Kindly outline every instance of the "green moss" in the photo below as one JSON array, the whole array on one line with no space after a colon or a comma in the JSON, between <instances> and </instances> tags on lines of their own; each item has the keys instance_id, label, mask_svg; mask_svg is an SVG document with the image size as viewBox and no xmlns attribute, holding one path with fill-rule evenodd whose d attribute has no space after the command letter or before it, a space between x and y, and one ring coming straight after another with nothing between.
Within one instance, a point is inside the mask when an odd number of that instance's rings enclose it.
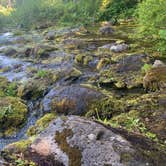
<instances>
[{"instance_id":1,"label":"green moss","mask_svg":"<svg viewBox=\"0 0 166 166\"><path fill-rule=\"evenodd\" d=\"M75 101L71 100L72 99L63 98L62 100L58 101L55 99L52 100L51 105L51 110L56 110L57 113L63 114L67 115L69 112L69 110L74 110L76 106L76 105Z\"/></svg>"},{"instance_id":2,"label":"green moss","mask_svg":"<svg viewBox=\"0 0 166 166\"><path fill-rule=\"evenodd\" d=\"M102 58L98 63L97 66L97 70L100 70L101 69L110 63L110 59L106 58Z\"/></svg>"},{"instance_id":3,"label":"green moss","mask_svg":"<svg viewBox=\"0 0 166 166\"><path fill-rule=\"evenodd\" d=\"M9 96L16 96L17 90L17 86L15 82L10 82L6 79L8 78L2 77L0 75L0 97Z\"/></svg>"},{"instance_id":4,"label":"green moss","mask_svg":"<svg viewBox=\"0 0 166 166\"><path fill-rule=\"evenodd\" d=\"M63 151L68 155L69 159L69 166L81 166L81 157L82 159L81 151L76 147L71 147L67 142L67 137L72 137L73 133L72 135L72 130L68 129L64 129L61 133L59 132L57 132L55 136L55 140Z\"/></svg>"},{"instance_id":5,"label":"green moss","mask_svg":"<svg viewBox=\"0 0 166 166\"><path fill-rule=\"evenodd\" d=\"M141 69L142 73L145 74L152 68L152 65L150 64L146 64L148 63L144 64L144 65Z\"/></svg>"},{"instance_id":6,"label":"green moss","mask_svg":"<svg viewBox=\"0 0 166 166\"><path fill-rule=\"evenodd\" d=\"M93 58L93 57L88 55L82 54L80 54L76 56L75 59L75 63L77 64L88 65L91 60L92 62Z\"/></svg>"},{"instance_id":7,"label":"green moss","mask_svg":"<svg viewBox=\"0 0 166 166\"><path fill-rule=\"evenodd\" d=\"M0 97L2 97L6 95L5 93L5 89L6 89L9 82L8 81L5 77L1 77L0 75Z\"/></svg>"},{"instance_id":8,"label":"green moss","mask_svg":"<svg viewBox=\"0 0 166 166\"><path fill-rule=\"evenodd\" d=\"M164 66L160 67L153 68L147 72L143 80L143 84L145 89L148 90L152 91L161 90L165 87L166 77L166 67Z\"/></svg>"},{"instance_id":9,"label":"green moss","mask_svg":"<svg viewBox=\"0 0 166 166\"><path fill-rule=\"evenodd\" d=\"M37 77L42 78L46 77L47 75L47 71L43 70L39 70L36 75Z\"/></svg>"},{"instance_id":10,"label":"green moss","mask_svg":"<svg viewBox=\"0 0 166 166\"><path fill-rule=\"evenodd\" d=\"M54 72L50 70L45 70L47 71L41 71L34 73L34 77L33 78L26 81L19 85L17 91L17 96L18 96L23 99L31 99L35 100L41 97L43 97L44 93L46 92L48 87L54 83L59 79L60 75L58 72Z\"/></svg>"},{"instance_id":11,"label":"green moss","mask_svg":"<svg viewBox=\"0 0 166 166\"><path fill-rule=\"evenodd\" d=\"M109 119L114 115L116 115L120 113L125 111L125 103L123 101L115 99L114 97L108 97L110 98L105 98L99 101L98 101L91 105L91 108L90 106L89 110L86 115L87 117L91 117L93 116L98 117L99 115L100 119Z\"/></svg>"},{"instance_id":12,"label":"green moss","mask_svg":"<svg viewBox=\"0 0 166 166\"><path fill-rule=\"evenodd\" d=\"M27 140L22 140L18 142L13 143L9 145L9 150L10 148L14 149L14 153L20 153L21 151L21 153L25 152L32 142L33 139L32 138Z\"/></svg>"},{"instance_id":13,"label":"green moss","mask_svg":"<svg viewBox=\"0 0 166 166\"><path fill-rule=\"evenodd\" d=\"M8 129L14 128L18 128L25 122L27 113L28 111L27 106L24 104L22 102L19 98L9 97L2 97L4 98L0 98L0 129L3 130L7 130L11 132L12 131Z\"/></svg>"},{"instance_id":14,"label":"green moss","mask_svg":"<svg viewBox=\"0 0 166 166\"><path fill-rule=\"evenodd\" d=\"M38 120L37 120L36 124L28 129L27 134L29 136L35 135L39 133L45 129L47 127L48 127L49 124L52 120L56 118L56 115L53 113L49 113L43 116L43 117Z\"/></svg>"},{"instance_id":15,"label":"green moss","mask_svg":"<svg viewBox=\"0 0 166 166\"><path fill-rule=\"evenodd\" d=\"M34 162L26 160L20 158L16 160L14 161L16 162L14 162L16 166L37 166Z\"/></svg>"},{"instance_id":16,"label":"green moss","mask_svg":"<svg viewBox=\"0 0 166 166\"><path fill-rule=\"evenodd\" d=\"M122 127L128 130L129 131L140 133L149 138L155 140L157 140L156 136L157 135L149 131L148 130L145 125L140 116L138 111L136 110L131 110L131 111L127 113L123 113L119 115L114 117L108 122L106 123L110 123L112 126L117 127Z\"/></svg>"}]
</instances>

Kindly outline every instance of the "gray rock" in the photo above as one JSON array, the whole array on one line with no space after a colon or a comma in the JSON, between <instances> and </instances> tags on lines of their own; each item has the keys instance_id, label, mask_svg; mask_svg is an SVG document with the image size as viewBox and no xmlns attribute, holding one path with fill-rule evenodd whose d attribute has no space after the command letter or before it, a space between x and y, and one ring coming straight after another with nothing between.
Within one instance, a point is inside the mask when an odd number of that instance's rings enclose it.
<instances>
[{"instance_id":1,"label":"gray rock","mask_svg":"<svg viewBox=\"0 0 166 166\"><path fill-rule=\"evenodd\" d=\"M111 46L113 46L111 44L108 44L104 45L98 48L98 51L109 51Z\"/></svg>"},{"instance_id":2,"label":"gray rock","mask_svg":"<svg viewBox=\"0 0 166 166\"><path fill-rule=\"evenodd\" d=\"M49 31L46 35L45 39L46 38L48 40L54 40L55 38L55 31Z\"/></svg>"},{"instance_id":3,"label":"gray rock","mask_svg":"<svg viewBox=\"0 0 166 166\"><path fill-rule=\"evenodd\" d=\"M128 49L130 47L128 45L123 43L124 44L119 44L111 46L110 49L111 51L116 53L121 52L122 52Z\"/></svg>"},{"instance_id":4,"label":"gray rock","mask_svg":"<svg viewBox=\"0 0 166 166\"><path fill-rule=\"evenodd\" d=\"M144 64L144 61L147 61L148 58L147 55L143 54L132 54L134 55L130 55L123 58L119 60L118 64L116 66L116 71L119 73L124 73L132 71L132 72L141 70L141 68Z\"/></svg>"},{"instance_id":5,"label":"gray rock","mask_svg":"<svg viewBox=\"0 0 166 166\"><path fill-rule=\"evenodd\" d=\"M65 166L73 165L74 166L103 166L107 165L118 166L124 166L128 165L135 166L143 166L149 163L142 161L140 155L136 155L137 151L126 139L106 128L100 124L75 116L70 116L68 117L60 117L53 121L46 130L36 137L34 141L30 144L27 150L25 150L25 160L27 156L27 158L32 160L39 165L43 166L49 161L50 165L54 165L57 163ZM13 145L9 145L7 148L10 153L10 149L13 149Z\"/></svg>"},{"instance_id":6,"label":"gray rock","mask_svg":"<svg viewBox=\"0 0 166 166\"><path fill-rule=\"evenodd\" d=\"M45 112L50 112L48 111L54 110L60 113L68 114L72 115L71 114L77 115L84 114L87 110L90 104L97 100L101 98L102 94L96 91L89 88L78 86L74 85L76 86L64 86L66 87L52 89L45 97L42 103L43 103L43 108Z\"/></svg>"},{"instance_id":7,"label":"gray rock","mask_svg":"<svg viewBox=\"0 0 166 166\"><path fill-rule=\"evenodd\" d=\"M109 35L114 33L114 30L109 26L105 26L103 28L102 26L99 30L99 33L103 35Z\"/></svg>"},{"instance_id":8,"label":"gray rock","mask_svg":"<svg viewBox=\"0 0 166 166\"><path fill-rule=\"evenodd\" d=\"M152 67L154 68L157 67L162 67L166 65L161 61L159 60L155 60L155 61Z\"/></svg>"}]
</instances>

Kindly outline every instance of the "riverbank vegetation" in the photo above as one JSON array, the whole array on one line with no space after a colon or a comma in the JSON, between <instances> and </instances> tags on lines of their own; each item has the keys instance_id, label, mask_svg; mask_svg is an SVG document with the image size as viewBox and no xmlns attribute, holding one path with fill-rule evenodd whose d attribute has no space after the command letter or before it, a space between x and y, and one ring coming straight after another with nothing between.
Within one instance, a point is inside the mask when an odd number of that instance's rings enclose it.
<instances>
[{"instance_id":1,"label":"riverbank vegetation","mask_svg":"<svg viewBox=\"0 0 166 166\"><path fill-rule=\"evenodd\" d=\"M166 50L165 46L166 40L166 32L165 28L166 22L166 13L165 11L166 1L160 0L142 0L144 1L136 0L89 0L85 1L79 0L75 1L71 0L67 1L61 0L46 0L48 1L40 0L27 0L29 1L21 0L17 0L15 1L2 1L0 7L0 20L1 28L4 26L11 26L29 28L33 28L42 23L43 22L52 23L60 25L85 25L102 21L109 21L113 24L117 24L120 19L131 19L136 22L138 26L138 30L135 37L137 37L152 41L154 46L156 50L165 55Z\"/></svg>"}]
</instances>

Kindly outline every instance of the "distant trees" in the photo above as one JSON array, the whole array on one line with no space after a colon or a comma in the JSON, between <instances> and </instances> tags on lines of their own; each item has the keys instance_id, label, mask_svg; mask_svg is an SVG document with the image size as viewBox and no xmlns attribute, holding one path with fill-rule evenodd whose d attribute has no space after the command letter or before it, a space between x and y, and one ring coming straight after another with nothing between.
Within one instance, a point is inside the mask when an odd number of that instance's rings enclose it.
<instances>
[{"instance_id":1,"label":"distant trees","mask_svg":"<svg viewBox=\"0 0 166 166\"><path fill-rule=\"evenodd\" d=\"M143 1L138 6L137 13L138 17L139 29L139 35L145 37L145 36L155 40L157 43L158 52L159 51L166 55L166 46L165 48L166 42L166 0L145 0Z\"/></svg>"},{"instance_id":2,"label":"distant trees","mask_svg":"<svg viewBox=\"0 0 166 166\"><path fill-rule=\"evenodd\" d=\"M12 7L15 1L16 0L0 0L0 5L7 7Z\"/></svg>"}]
</instances>

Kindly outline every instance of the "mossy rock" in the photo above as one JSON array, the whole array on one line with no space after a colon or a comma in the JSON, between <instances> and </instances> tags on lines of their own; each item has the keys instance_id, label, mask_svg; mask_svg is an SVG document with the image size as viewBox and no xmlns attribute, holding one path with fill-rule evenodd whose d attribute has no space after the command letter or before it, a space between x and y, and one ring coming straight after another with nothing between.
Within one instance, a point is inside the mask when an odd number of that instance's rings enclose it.
<instances>
[{"instance_id":1,"label":"mossy rock","mask_svg":"<svg viewBox=\"0 0 166 166\"><path fill-rule=\"evenodd\" d=\"M89 63L89 62L93 60L93 57L88 55L80 54L76 56L75 59L75 63L78 64L86 65L86 67Z\"/></svg>"},{"instance_id":2,"label":"mossy rock","mask_svg":"<svg viewBox=\"0 0 166 166\"><path fill-rule=\"evenodd\" d=\"M38 71L33 78L22 84L18 87L18 92L17 94L20 98L25 99L31 99L35 100L41 97L47 92L48 86L52 84L53 83L55 83L59 76L56 74L52 73L48 71L40 70L42 71Z\"/></svg>"},{"instance_id":3,"label":"mossy rock","mask_svg":"<svg viewBox=\"0 0 166 166\"><path fill-rule=\"evenodd\" d=\"M125 107L125 102L124 102L121 100L116 99L113 97L108 97L110 98L105 98L99 101L98 101L91 105L91 107L90 107L88 112L86 114L87 117L96 117L98 119L110 119L112 116L120 114L120 113L125 112L126 106Z\"/></svg>"},{"instance_id":4,"label":"mossy rock","mask_svg":"<svg viewBox=\"0 0 166 166\"><path fill-rule=\"evenodd\" d=\"M41 59L45 59L49 57L50 56L50 52L51 52L57 49L56 47L51 45L45 44L41 45L38 45L32 48L27 48L26 52L24 53L29 56L30 54L30 56L33 55L36 57L34 58Z\"/></svg>"},{"instance_id":5,"label":"mossy rock","mask_svg":"<svg viewBox=\"0 0 166 166\"><path fill-rule=\"evenodd\" d=\"M5 95L5 90L7 87L9 82L8 82L7 78L3 77L0 76L0 97L6 96Z\"/></svg>"},{"instance_id":6,"label":"mossy rock","mask_svg":"<svg viewBox=\"0 0 166 166\"><path fill-rule=\"evenodd\" d=\"M0 97L11 96L16 96L17 87L16 82L10 82L6 79L8 78L2 77L0 75Z\"/></svg>"},{"instance_id":7,"label":"mossy rock","mask_svg":"<svg viewBox=\"0 0 166 166\"><path fill-rule=\"evenodd\" d=\"M37 120L36 124L28 129L27 134L28 136L32 136L38 134L42 131L47 127L48 127L49 123L54 119L56 118L56 117L55 113L48 113L46 114L41 118L38 120Z\"/></svg>"},{"instance_id":8,"label":"mossy rock","mask_svg":"<svg viewBox=\"0 0 166 166\"><path fill-rule=\"evenodd\" d=\"M166 66L163 66L159 67L155 67L149 70L145 76L143 80L143 84L145 89L148 90L152 91L161 90L166 88Z\"/></svg>"},{"instance_id":9,"label":"mossy rock","mask_svg":"<svg viewBox=\"0 0 166 166\"><path fill-rule=\"evenodd\" d=\"M14 128L16 129L20 127L25 122L27 113L28 111L27 107L19 98L9 97L2 97L4 98L0 98L0 129L3 131L7 130L11 132L9 133L12 133L10 129Z\"/></svg>"},{"instance_id":10,"label":"mossy rock","mask_svg":"<svg viewBox=\"0 0 166 166\"><path fill-rule=\"evenodd\" d=\"M97 70L103 69L102 68L107 66L110 62L110 59L106 58L102 58L98 63L97 66Z\"/></svg>"}]
</instances>

